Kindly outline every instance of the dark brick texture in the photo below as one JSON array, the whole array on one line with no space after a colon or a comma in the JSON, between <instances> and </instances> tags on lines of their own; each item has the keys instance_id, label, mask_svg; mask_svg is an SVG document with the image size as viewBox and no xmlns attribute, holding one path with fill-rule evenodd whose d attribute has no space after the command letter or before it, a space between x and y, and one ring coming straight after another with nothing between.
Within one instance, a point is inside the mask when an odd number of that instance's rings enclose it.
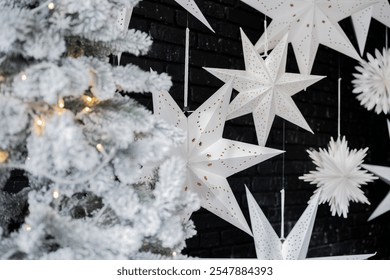
<instances>
[{"instance_id":1,"label":"dark brick texture","mask_svg":"<svg viewBox=\"0 0 390 280\"><path fill-rule=\"evenodd\" d=\"M303 211L315 187L297 178L315 168L308 155L306 149L325 148L331 137L337 137L337 78L342 76L342 86L341 131L347 138L350 147L359 149L369 147L366 163L389 165L390 144L386 124L386 116L366 111L359 103L352 92L352 74L358 62L320 45L312 73L328 77L292 97L315 133L312 134L277 117L274 123L267 143L268 147L286 150L284 161L282 155L230 177L229 181L246 217L249 221L244 184L248 186L277 232L280 233L280 199L279 192L284 181L286 192L285 233L289 232ZM172 77L174 84L170 92L181 107L183 103L183 85L185 28L188 24L191 30L190 91L189 104L191 109L195 109L221 86L222 82L201 68L212 67L236 69L244 69L239 27L243 29L254 44L263 32L264 15L238 0L196 0L199 6L216 32L211 32L172 0L144 0L135 8L130 26L144 31L150 34L154 40L154 44L148 55L141 57L133 57L124 53L122 63L134 63L147 70L151 67L156 71L168 73ZM388 185L378 180L374 183L362 187L372 205L351 204L350 211L347 219L331 216L328 205L320 205L318 211L308 253L308 257L372 253L377 252L376 259L390 259L390 212L370 222L366 220L390 189ZM210 213L202 209L192 215L199 234L188 241L184 253L191 256L206 257L231 257L240 258L255 257L253 238ZM252 116L245 116L227 122L224 134L226 138L252 143L257 143ZM383 49L385 42L385 27L373 20L371 26L366 51L373 53L375 48ZM357 46L350 18L340 23L354 45ZM297 73L296 61L290 46L287 67L287 71ZM152 103L150 95L138 98L140 102L151 108ZM282 176L283 164L286 172L283 180ZM286 138L283 145L283 133Z\"/></svg>"}]
</instances>

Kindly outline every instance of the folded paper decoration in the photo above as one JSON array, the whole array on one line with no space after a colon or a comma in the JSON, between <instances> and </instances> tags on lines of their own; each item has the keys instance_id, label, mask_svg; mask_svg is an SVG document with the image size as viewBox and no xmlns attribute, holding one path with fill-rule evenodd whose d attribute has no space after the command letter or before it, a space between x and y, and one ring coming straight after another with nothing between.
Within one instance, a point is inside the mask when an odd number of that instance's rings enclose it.
<instances>
[{"instance_id":1,"label":"folded paper decoration","mask_svg":"<svg viewBox=\"0 0 390 280\"><path fill-rule=\"evenodd\" d=\"M371 17L377 20L386 26L390 28L390 5L388 0L377 0L377 3L367 8L352 15L352 20L357 38L360 52L362 56L363 55L368 33L371 21Z\"/></svg>"},{"instance_id":2,"label":"folded paper decoration","mask_svg":"<svg viewBox=\"0 0 390 280\"><path fill-rule=\"evenodd\" d=\"M307 74L311 73L315 57L320 43L324 45L360 61L359 55L356 51L346 35L337 22L357 12L374 4L376 0L312 0L308 1L296 0L240 0L273 19L267 29L267 36L263 35L256 44L256 48L259 52L263 52L266 44L265 40L268 39L268 44L271 49L278 43L285 34L289 33L288 42L291 42L293 47L299 68L302 74Z\"/></svg>"},{"instance_id":3,"label":"folded paper decoration","mask_svg":"<svg viewBox=\"0 0 390 280\"><path fill-rule=\"evenodd\" d=\"M390 185L390 167L373 165L365 164L363 164L362 167L373 173L379 177L382 180L389 185ZM389 192L382 201L369 218L369 221L389 211L390 209L390 190ZM390 137L390 122L388 121L387 122L389 135Z\"/></svg>"},{"instance_id":4,"label":"folded paper decoration","mask_svg":"<svg viewBox=\"0 0 390 280\"><path fill-rule=\"evenodd\" d=\"M256 250L257 258L263 260L301 260L306 258L317 211L320 195L320 191L315 195L287 237L284 242L281 241L266 217L247 187L247 197L253 234ZM372 254L367 254L365 255L341 256L333 256L328 258L331 259L338 259L342 260L351 259L366 259L374 255ZM327 259L327 257L319 259Z\"/></svg>"},{"instance_id":5,"label":"folded paper decoration","mask_svg":"<svg viewBox=\"0 0 390 280\"><path fill-rule=\"evenodd\" d=\"M207 27L213 32L215 32L200 10L198 6L196 4L194 0L175 0L175 2L176 2L184 8L190 13Z\"/></svg>"},{"instance_id":6,"label":"folded paper decoration","mask_svg":"<svg viewBox=\"0 0 390 280\"><path fill-rule=\"evenodd\" d=\"M210 68L203 68L226 83L233 78L233 88L240 92L230 105L227 119L232 119L249 113L253 114L256 130L257 137L259 145L265 146L275 116L279 116L313 133L306 121L292 99L293 95L305 89L316 82L324 78L323 76L305 75L300 74L286 73L287 49L287 35L284 36L268 57L264 60L257 52L243 31L241 29L241 34L245 65L246 70L237 70Z\"/></svg>"},{"instance_id":7,"label":"folded paper decoration","mask_svg":"<svg viewBox=\"0 0 390 280\"><path fill-rule=\"evenodd\" d=\"M349 150L348 143L344 137L338 137L335 142L332 137L327 150L319 148L319 151L312 150L308 150L309 155L313 162L316 166L316 170L298 178L318 186L312 199L315 197L317 192L321 192L319 203L329 203L331 210L333 216L337 214L346 218L349 210L349 205L350 201L369 204L368 200L360 186L372 181L378 179L360 167L363 162L367 152L368 148L357 150Z\"/></svg>"},{"instance_id":8,"label":"folded paper decoration","mask_svg":"<svg viewBox=\"0 0 390 280\"><path fill-rule=\"evenodd\" d=\"M187 132L187 140L185 144L177 148L176 153L187 161L187 178L184 191L192 191L198 194L201 200L201 206L237 227L251 235L251 232L232 191L226 178L234 174L268 159L281 153L282 151L222 138L224 126L232 89L232 82L229 82L220 89L187 118L168 92L161 92L153 93L153 104L155 116ZM191 213L186 213L188 218Z\"/></svg>"}]
</instances>

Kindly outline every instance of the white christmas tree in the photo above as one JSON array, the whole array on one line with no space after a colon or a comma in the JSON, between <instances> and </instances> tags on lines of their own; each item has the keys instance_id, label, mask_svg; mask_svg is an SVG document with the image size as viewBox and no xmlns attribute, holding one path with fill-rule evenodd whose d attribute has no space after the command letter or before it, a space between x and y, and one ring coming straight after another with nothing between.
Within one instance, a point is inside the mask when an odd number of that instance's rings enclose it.
<instances>
[{"instance_id":1,"label":"white christmas tree","mask_svg":"<svg viewBox=\"0 0 390 280\"><path fill-rule=\"evenodd\" d=\"M157 119L148 111L131 98L131 94L168 90L172 84L168 75L142 71L136 65L113 66L108 63L107 55L127 52L135 55L146 54L151 44L151 39L140 31L123 29L117 22L119 14L137 4L139 0L98 0L90 1L68 0L0 0L0 128L0 259L97 259L168 258L179 254L187 238L195 233L191 222L184 224L180 217L183 212L194 211L200 206L195 195L182 191L185 179L185 163L169 155L169 149L183 143L185 136L181 131ZM3 187L13 169L24 170L30 185L16 194L7 193ZM154 177L146 182L139 182L141 166L163 160Z\"/></svg>"}]
</instances>

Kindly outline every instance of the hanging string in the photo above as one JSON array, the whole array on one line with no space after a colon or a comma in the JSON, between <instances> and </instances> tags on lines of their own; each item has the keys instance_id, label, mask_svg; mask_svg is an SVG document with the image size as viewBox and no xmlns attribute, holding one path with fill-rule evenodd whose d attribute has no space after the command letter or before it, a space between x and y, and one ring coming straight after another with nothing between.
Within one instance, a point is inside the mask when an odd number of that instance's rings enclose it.
<instances>
[{"instance_id":1,"label":"hanging string","mask_svg":"<svg viewBox=\"0 0 390 280\"><path fill-rule=\"evenodd\" d=\"M281 194L281 235L280 240L283 241L285 240L284 225L284 220L285 200L285 153L283 153L282 156L282 188L280 192ZM283 143L282 142L283 152L285 149L285 120L283 120L283 135L282 139Z\"/></svg>"},{"instance_id":2,"label":"hanging string","mask_svg":"<svg viewBox=\"0 0 390 280\"><path fill-rule=\"evenodd\" d=\"M342 78L340 76L338 79L338 136L340 139L341 135L341 82Z\"/></svg>"},{"instance_id":3,"label":"hanging string","mask_svg":"<svg viewBox=\"0 0 390 280\"><path fill-rule=\"evenodd\" d=\"M187 112L189 108L188 107L188 91L189 83L188 79L189 73L189 29L187 26L186 30L185 49L185 62L184 81L184 112Z\"/></svg>"},{"instance_id":4,"label":"hanging string","mask_svg":"<svg viewBox=\"0 0 390 280\"><path fill-rule=\"evenodd\" d=\"M388 49L388 28L386 25L385 34L385 47L387 51Z\"/></svg>"},{"instance_id":5,"label":"hanging string","mask_svg":"<svg viewBox=\"0 0 390 280\"><path fill-rule=\"evenodd\" d=\"M265 39L264 44L264 54L260 57L267 57L268 55L268 51L269 45L268 40L267 23L267 17L265 14L264 25L264 35Z\"/></svg>"}]
</instances>

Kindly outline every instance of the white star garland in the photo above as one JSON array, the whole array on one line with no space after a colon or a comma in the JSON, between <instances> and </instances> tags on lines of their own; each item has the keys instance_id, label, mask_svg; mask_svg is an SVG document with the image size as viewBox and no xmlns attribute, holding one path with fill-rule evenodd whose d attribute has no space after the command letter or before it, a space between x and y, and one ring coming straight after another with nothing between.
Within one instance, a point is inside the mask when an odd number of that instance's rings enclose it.
<instances>
[{"instance_id":1,"label":"white star garland","mask_svg":"<svg viewBox=\"0 0 390 280\"><path fill-rule=\"evenodd\" d=\"M258 51L263 52L266 44L266 39L268 39L269 47L273 48L285 34L289 33L288 41L291 42L295 53L301 74L310 74L319 45L322 44L355 59L360 60L359 54L356 51L346 35L337 22L375 3L375 0L312 0L308 1L296 0L265 0L261 1L255 0L241 0L245 3L251 6L272 19L272 21L267 29L267 37L264 33L255 46Z\"/></svg>"},{"instance_id":2,"label":"white star garland","mask_svg":"<svg viewBox=\"0 0 390 280\"><path fill-rule=\"evenodd\" d=\"M321 76L306 75L290 73L286 73L287 49L287 35L283 37L279 43L265 60L259 55L243 31L241 29L241 34L244 56L246 70L237 70L210 68L203 68L226 83L233 78L233 88L240 92L230 105L227 119L232 119L249 113L253 113L257 137L259 145L265 146L274 119L276 115L281 117L313 133L306 121L293 101L292 96L325 77Z\"/></svg>"},{"instance_id":3,"label":"white star garland","mask_svg":"<svg viewBox=\"0 0 390 280\"><path fill-rule=\"evenodd\" d=\"M337 212L337 215L345 217L346 219L350 201L370 204L360 187L365 184L371 182L377 178L360 167L367 152L368 148L357 150L349 150L347 142L344 137L340 140L340 136L335 142L332 137L329 145L328 150L322 149L318 151L307 151L317 167L316 170L298 178L309 183L318 185L314 193L321 192L319 203L329 203L333 217Z\"/></svg>"},{"instance_id":4,"label":"white star garland","mask_svg":"<svg viewBox=\"0 0 390 280\"><path fill-rule=\"evenodd\" d=\"M354 86L353 93L358 94L357 98L360 102L360 104L370 111L374 109L377 114L383 113L387 114L390 110L390 50L383 49L382 55L379 50L375 50L375 59L371 54L367 54L368 61L361 61L361 66L357 66L356 70L360 72L353 74L355 78L352 82Z\"/></svg>"},{"instance_id":5,"label":"white star garland","mask_svg":"<svg viewBox=\"0 0 390 280\"><path fill-rule=\"evenodd\" d=\"M252 234L226 178L234 174L277 155L282 151L222 138L224 126L232 89L231 81L220 89L187 118L170 95L166 92L159 92L153 93L153 104L155 116L187 132L187 140L185 144L177 148L172 154L176 153L187 161L187 180L183 190L196 192L201 200L201 206L249 234ZM189 218L191 213L185 213L185 218Z\"/></svg>"}]
</instances>

